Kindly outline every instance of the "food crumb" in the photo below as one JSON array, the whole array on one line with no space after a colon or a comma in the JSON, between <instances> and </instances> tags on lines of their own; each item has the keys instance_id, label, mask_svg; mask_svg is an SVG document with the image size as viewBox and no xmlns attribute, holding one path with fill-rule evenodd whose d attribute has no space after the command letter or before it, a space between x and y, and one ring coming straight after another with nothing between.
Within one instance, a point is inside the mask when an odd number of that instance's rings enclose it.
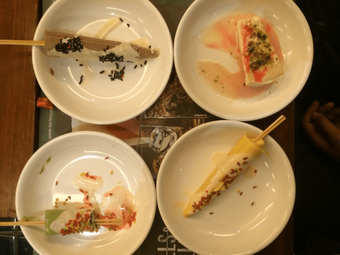
<instances>
[{"instance_id":1,"label":"food crumb","mask_svg":"<svg viewBox=\"0 0 340 255\"><path fill-rule=\"evenodd\" d=\"M55 185L58 185L58 181L57 180Z\"/></svg>"},{"instance_id":2,"label":"food crumb","mask_svg":"<svg viewBox=\"0 0 340 255\"><path fill-rule=\"evenodd\" d=\"M211 215L214 213L212 212L208 213Z\"/></svg>"},{"instance_id":3,"label":"food crumb","mask_svg":"<svg viewBox=\"0 0 340 255\"><path fill-rule=\"evenodd\" d=\"M254 204L254 202L252 202L251 205L252 207Z\"/></svg>"},{"instance_id":4,"label":"food crumb","mask_svg":"<svg viewBox=\"0 0 340 255\"><path fill-rule=\"evenodd\" d=\"M50 100L46 97L38 97L36 105L37 105L37 107L45 109L53 109L53 105Z\"/></svg>"},{"instance_id":5,"label":"food crumb","mask_svg":"<svg viewBox=\"0 0 340 255\"><path fill-rule=\"evenodd\" d=\"M237 190L238 193L240 193L240 190Z\"/></svg>"},{"instance_id":6,"label":"food crumb","mask_svg":"<svg viewBox=\"0 0 340 255\"><path fill-rule=\"evenodd\" d=\"M105 157L105 160L109 159L109 157Z\"/></svg>"},{"instance_id":7,"label":"food crumb","mask_svg":"<svg viewBox=\"0 0 340 255\"><path fill-rule=\"evenodd\" d=\"M113 171L111 171L110 173L112 176L113 172Z\"/></svg>"},{"instance_id":8,"label":"food crumb","mask_svg":"<svg viewBox=\"0 0 340 255\"><path fill-rule=\"evenodd\" d=\"M64 200L63 205L66 205L66 202Z\"/></svg>"},{"instance_id":9,"label":"food crumb","mask_svg":"<svg viewBox=\"0 0 340 255\"><path fill-rule=\"evenodd\" d=\"M22 219L22 221L35 221L35 217L33 216L24 216Z\"/></svg>"},{"instance_id":10,"label":"food crumb","mask_svg":"<svg viewBox=\"0 0 340 255\"><path fill-rule=\"evenodd\" d=\"M41 174L44 170L45 165L43 165L40 172L38 173Z\"/></svg>"},{"instance_id":11,"label":"food crumb","mask_svg":"<svg viewBox=\"0 0 340 255\"><path fill-rule=\"evenodd\" d=\"M68 196L68 199L71 199L71 196Z\"/></svg>"},{"instance_id":12,"label":"food crumb","mask_svg":"<svg viewBox=\"0 0 340 255\"><path fill-rule=\"evenodd\" d=\"M243 193L242 191L240 194L240 197Z\"/></svg>"},{"instance_id":13,"label":"food crumb","mask_svg":"<svg viewBox=\"0 0 340 255\"><path fill-rule=\"evenodd\" d=\"M50 72L52 76L55 74L53 69L51 68L50 67Z\"/></svg>"},{"instance_id":14,"label":"food crumb","mask_svg":"<svg viewBox=\"0 0 340 255\"><path fill-rule=\"evenodd\" d=\"M82 84L84 75L81 75L80 78L79 85L81 85Z\"/></svg>"},{"instance_id":15,"label":"food crumb","mask_svg":"<svg viewBox=\"0 0 340 255\"><path fill-rule=\"evenodd\" d=\"M257 170L255 168L254 173L257 173Z\"/></svg>"},{"instance_id":16,"label":"food crumb","mask_svg":"<svg viewBox=\"0 0 340 255\"><path fill-rule=\"evenodd\" d=\"M257 186L253 186L253 189L257 188Z\"/></svg>"}]
</instances>

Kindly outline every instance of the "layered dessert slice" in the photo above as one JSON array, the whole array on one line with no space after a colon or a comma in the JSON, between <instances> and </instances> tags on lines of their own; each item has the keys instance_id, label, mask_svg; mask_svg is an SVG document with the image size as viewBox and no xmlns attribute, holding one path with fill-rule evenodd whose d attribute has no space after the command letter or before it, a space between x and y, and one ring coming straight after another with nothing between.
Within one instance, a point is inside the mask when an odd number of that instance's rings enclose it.
<instances>
[{"instance_id":1,"label":"layered dessert slice","mask_svg":"<svg viewBox=\"0 0 340 255\"><path fill-rule=\"evenodd\" d=\"M264 140L259 140L256 142L244 135L231 150L228 155L223 158L215 169L211 173L201 185L195 193L190 199L183 211L183 216L188 217L200 211L207 206L224 190L229 188L229 187L240 174L243 173L255 158L262 153L262 148L264 145Z\"/></svg>"},{"instance_id":2,"label":"layered dessert slice","mask_svg":"<svg viewBox=\"0 0 340 255\"><path fill-rule=\"evenodd\" d=\"M68 33L45 30L45 47L47 51L47 55L51 57L56 57L80 59L94 60L98 60L101 62L112 62L135 61L158 57L160 53L158 49L153 49L146 39L133 42L122 42L102 39L80 35L76 35Z\"/></svg>"},{"instance_id":3,"label":"layered dessert slice","mask_svg":"<svg viewBox=\"0 0 340 255\"><path fill-rule=\"evenodd\" d=\"M94 209L88 209L60 210L56 209L54 210L46 210L45 215L45 221L46 235L60 234L65 235L77 233L90 232L97 232L100 226L95 223Z\"/></svg>"},{"instance_id":4,"label":"layered dessert slice","mask_svg":"<svg viewBox=\"0 0 340 255\"><path fill-rule=\"evenodd\" d=\"M263 22L259 17L255 16L254 18L239 20L237 24L237 37L240 50L242 63L245 76L245 86L260 86L271 83L284 76L284 68L271 42Z\"/></svg>"}]
</instances>

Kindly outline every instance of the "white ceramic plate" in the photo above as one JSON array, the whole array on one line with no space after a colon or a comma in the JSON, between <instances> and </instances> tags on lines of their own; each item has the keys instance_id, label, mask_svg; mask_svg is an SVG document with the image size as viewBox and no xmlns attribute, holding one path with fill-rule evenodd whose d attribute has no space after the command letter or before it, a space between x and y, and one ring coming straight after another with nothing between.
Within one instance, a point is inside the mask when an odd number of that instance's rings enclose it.
<instances>
[{"instance_id":1,"label":"white ceramic plate","mask_svg":"<svg viewBox=\"0 0 340 255\"><path fill-rule=\"evenodd\" d=\"M88 172L92 175L97 175L103 177L103 187L96 191L95 196L100 205L103 194L118 185L122 185L134 194L138 208L136 221L130 229L114 232L105 230L92 234L87 233L64 236L59 235L45 236L45 230L44 226L37 227L23 226L22 230L27 240L39 254L68 254L109 254L113 251L117 254L131 254L142 244L150 229L154 219L156 203L154 182L147 166L139 155L128 145L115 137L97 132L84 132L72 133L58 137L41 147L30 159L25 166L19 179L16 194L16 207L18 220L28 216L38 217L39 221L45 219L44 212L48 209L53 209L55 199L59 198L59 209L75 207L71 203L82 203L83 195L73 184L74 179L82 172ZM71 199L65 206L61 203L70 195ZM39 174L42 169L44 164L44 171Z\"/></svg>"},{"instance_id":2,"label":"white ceramic plate","mask_svg":"<svg viewBox=\"0 0 340 255\"><path fill-rule=\"evenodd\" d=\"M275 113L287 106L299 93L305 84L311 69L313 58L313 42L309 26L301 11L292 0L222 0L209 1L203 0L196 0L188 9L181 20L175 37L174 50L174 60L177 73L184 88L191 98L200 106L207 111L221 118L245 121L263 118ZM197 61L204 59L208 59L231 66L236 66L236 61L225 53L221 51L213 55L202 43L200 39L204 30L218 20L234 13L253 13L266 19L272 23L280 41L284 60L285 78L281 80L270 89L253 98L232 100L222 96L206 85L202 77L197 74Z\"/></svg>"},{"instance_id":3,"label":"white ceramic plate","mask_svg":"<svg viewBox=\"0 0 340 255\"><path fill-rule=\"evenodd\" d=\"M55 30L80 33L89 36L94 36L99 29L110 19L117 16L123 18L123 23L111 32L106 38L121 41L131 41L141 38L146 38L153 47L160 49L160 56L147 62L146 67L134 69L134 64L126 65L124 80L109 81L108 76L100 73L105 65L101 63L91 63L90 66L94 73L90 75L87 67L80 67L74 59L48 58L44 47L33 47L32 55L34 71L39 84L46 95L60 110L72 117L85 122L101 124L109 124L121 122L132 118L143 112L154 103L165 88L172 69L173 57L172 39L168 28L163 18L155 7L148 0L58 0L47 10L38 25L34 38L36 40L44 40L44 30ZM83 83L79 85L80 77L84 73ZM50 72L50 68L54 70L54 76Z\"/></svg>"},{"instance_id":4,"label":"white ceramic plate","mask_svg":"<svg viewBox=\"0 0 340 255\"><path fill-rule=\"evenodd\" d=\"M179 242L197 254L253 254L267 246L280 234L290 217L295 199L295 180L291 165L286 155L279 145L270 137L266 136L264 149L266 153L262 153L253 163L250 169L238 177L228 190L224 191L213 203L200 212L186 219L182 214L183 209L191 194L195 192L209 173L215 166L210 157L215 151L228 152L237 142L242 135L246 134L251 138L261 133L258 128L241 122L224 120L204 124L193 129L182 136L170 149L161 165L157 182L157 198L159 210L164 221L169 230ZM237 191L244 192L241 196ZM254 169L258 170L256 175Z\"/></svg>"}]
</instances>

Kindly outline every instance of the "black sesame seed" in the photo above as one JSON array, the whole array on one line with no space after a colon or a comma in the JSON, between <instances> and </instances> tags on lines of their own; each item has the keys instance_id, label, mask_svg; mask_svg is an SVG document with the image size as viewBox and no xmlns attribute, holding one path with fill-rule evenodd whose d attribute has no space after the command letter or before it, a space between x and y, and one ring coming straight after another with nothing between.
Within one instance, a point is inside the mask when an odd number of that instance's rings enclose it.
<instances>
[{"instance_id":1,"label":"black sesame seed","mask_svg":"<svg viewBox=\"0 0 340 255\"><path fill-rule=\"evenodd\" d=\"M60 39L60 41L59 43L55 45L55 49L57 52L61 52L64 54L68 54L70 51L73 52L79 51L80 53L83 48L83 45L79 36L77 37L71 38L69 39L65 38L66 42Z\"/></svg>"},{"instance_id":2,"label":"black sesame seed","mask_svg":"<svg viewBox=\"0 0 340 255\"><path fill-rule=\"evenodd\" d=\"M111 53L101 56L99 56L99 61L104 62L102 63L107 62L112 62L110 63L117 62L123 62L124 60L124 56L116 56L112 51Z\"/></svg>"},{"instance_id":3,"label":"black sesame seed","mask_svg":"<svg viewBox=\"0 0 340 255\"><path fill-rule=\"evenodd\" d=\"M79 83L79 86L83 81L83 75L81 75Z\"/></svg>"}]
</instances>

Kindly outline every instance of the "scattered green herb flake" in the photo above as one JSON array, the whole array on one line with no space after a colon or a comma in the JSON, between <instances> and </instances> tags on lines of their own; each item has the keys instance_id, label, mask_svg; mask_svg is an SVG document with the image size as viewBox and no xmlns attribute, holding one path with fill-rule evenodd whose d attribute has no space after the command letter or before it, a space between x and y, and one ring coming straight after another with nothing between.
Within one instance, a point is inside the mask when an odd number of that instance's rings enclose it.
<instances>
[{"instance_id":1,"label":"scattered green herb flake","mask_svg":"<svg viewBox=\"0 0 340 255\"><path fill-rule=\"evenodd\" d=\"M43 165L40 172L38 173L41 174L44 170L45 165Z\"/></svg>"},{"instance_id":2,"label":"scattered green herb flake","mask_svg":"<svg viewBox=\"0 0 340 255\"><path fill-rule=\"evenodd\" d=\"M22 219L22 221L33 221L37 219L33 216L24 216Z\"/></svg>"},{"instance_id":3,"label":"scattered green herb flake","mask_svg":"<svg viewBox=\"0 0 340 255\"><path fill-rule=\"evenodd\" d=\"M46 164L48 164L50 162L51 158L51 156L46 160Z\"/></svg>"}]
</instances>

